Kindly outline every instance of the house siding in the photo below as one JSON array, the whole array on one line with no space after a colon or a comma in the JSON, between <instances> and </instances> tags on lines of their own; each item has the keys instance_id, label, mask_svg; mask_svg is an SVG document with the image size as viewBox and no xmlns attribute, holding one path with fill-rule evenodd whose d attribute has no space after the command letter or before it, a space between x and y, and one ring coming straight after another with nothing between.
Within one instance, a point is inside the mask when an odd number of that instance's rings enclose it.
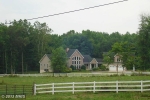
<instances>
[{"instance_id":1,"label":"house siding","mask_svg":"<svg viewBox=\"0 0 150 100\"><path fill-rule=\"evenodd\" d=\"M114 63L109 64L109 66L108 67L110 72L116 72L117 70L117 65L118 67L118 72L121 72L127 70L125 69L127 68L122 66L122 62L119 56L116 54L114 57Z\"/></svg>"},{"instance_id":2,"label":"house siding","mask_svg":"<svg viewBox=\"0 0 150 100\"><path fill-rule=\"evenodd\" d=\"M80 68L83 64L83 56L76 50L70 57L68 60L68 66L70 67L72 65L77 67L75 68L79 69L79 66ZM72 59L75 58L76 57L76 59ZM71 62L74 61L74 63ZM79 59L80 57L80 61ZM79 62L80 62L80 63L79 64Z\"/></svg>"},{"instance_id":3,"label":"house siding","mask_svg":"<svg viewBox=\"0 0 150 100\"><path fill-rule=\"evenodd\" d=\"M40 73L47 72L45 71L46 69L50 72L52 72L52 69L50 67L50 60L45 54L44 58L40 61Z\"/></svg>"}]
</instances>

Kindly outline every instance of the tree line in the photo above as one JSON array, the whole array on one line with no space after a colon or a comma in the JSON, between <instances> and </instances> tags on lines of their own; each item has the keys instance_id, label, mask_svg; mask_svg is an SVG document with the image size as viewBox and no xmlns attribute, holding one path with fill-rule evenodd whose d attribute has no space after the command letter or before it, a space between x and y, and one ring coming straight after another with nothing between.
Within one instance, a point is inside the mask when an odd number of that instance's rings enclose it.
<instances>
[{"instance_id":1,"label":"tree line","mask_svg":"<svg viewBox=\"0 0 150 100\"><path fill-rule=\"evenodd\" d=\"M131 51L127 49L130 49L134 51L136 56L138 56L140 60L138 60L139 64L138 65L141 69L145 70L150 68L150 64L148 63L150 60L150 45L150 35L149 37L150 27L149 16L143 16L145 15L141 16L141 23L139 26L139 31L136 33L132 33L126 32L126 34L122 34L118 32L109 33L105 32L99 32L88 30L84 30L81 32L76 32L75 30L71 30L61 35L56 34L52 34L53 30L45 23L41 23L37 21L32 24L29 21L25 20L21 20L17 21L15 20L10 24L12 25L7 25L3 23L0 24L0 73L23 73L31 71L39 71L39 61L44 54L47 53L51 54L54 49L61 47L65 49L68 48L77 49L83 54L88 54L96 58L103 58L103 53L112 50L112 46L116 43L126 43L122 45L125 51L127 52L131 52ZM131 48L126 48L128 47L133 47ZM117 46L116 44L116 48L118 48Z\"/></svg>"}]
</instances>

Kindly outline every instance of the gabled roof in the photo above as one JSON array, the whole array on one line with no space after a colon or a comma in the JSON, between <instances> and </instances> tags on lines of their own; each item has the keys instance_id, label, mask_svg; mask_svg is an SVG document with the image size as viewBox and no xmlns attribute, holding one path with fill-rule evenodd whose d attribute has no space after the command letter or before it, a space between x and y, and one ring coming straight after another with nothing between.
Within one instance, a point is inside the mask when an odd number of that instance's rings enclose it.
<instances>
[{"instance_id":1,"label":"gabled roof","mask_svg":"<svg viewBox=\"0 0 150 100\"><path fill-rule=\"evenodd\" d=\"M84 59L83 60L84 64L86 62L91 62L92 60L91 56L89 55L83 55Z\"/></svg>"},{"instance_id":2,"label":"gabled roof","mask_svg":"<svg viewBox=\"0 0 150 100\"><path fill-rule=\"evenodd\" d=\"M46 55L50 60L51 54L46 54L40 59L39 63L43 60Z\"/></svg>"},{"instance_id":3,"label":"gabled roof","mask_svg":"<svg viewBox=\"0 0 150 100\"><path fill-rule=\"evenodd\" d=\"M84 56L77 50L79 49L69 49L67 53L67 57L71 57L76 50L84 59Z\"/></svg>"},{"instance_id":4,"label":"gabled roof","mask_svg":"<svg viewBox=\"0 0 150 100\"><path fill-rule=\"evenodd\" d=\"M98 58L94 58L96 59L98 63L102 63L102 59Z\"/></svg>"},{"instance_id":5,"label":"gabled roof","mask_svg":"<svg viewBox=\"0 0 150 100\"><path fill-rule=\"evenodd\" d=\"M52 54L46 54L49 59L50 59L51 55Z\"/></svg>"},{"instance_id":6,"label":"gabled roof","mask_svg":"<svg viewBox=\"0 0 150 100\"><path fill-rule=\"evenodd\" d=\"M94 58L98 61L96 62L102 62L102 59L100 58Z\"/></svg>"},{"instance_id":7,"label":"gabled roof","mask_svg":"<svg viewBox=\"0 0 150 100\"><path fill-rule=\"evenodd\" d=\"M67 57L69 57L74 53L76 49L69 49L67 53Z\"/></svg>"}]
</instances>

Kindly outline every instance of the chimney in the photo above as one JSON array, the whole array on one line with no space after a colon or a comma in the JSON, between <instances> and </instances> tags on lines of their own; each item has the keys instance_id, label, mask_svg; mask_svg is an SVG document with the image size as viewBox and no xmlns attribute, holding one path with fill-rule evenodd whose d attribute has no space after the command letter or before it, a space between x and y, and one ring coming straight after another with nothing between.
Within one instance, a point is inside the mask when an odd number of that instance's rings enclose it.
<instances>
[{"instance_id":1,"label":"chimney","mask_svg":"<svg viewBox=\"0 0 150 100\"><path fill-rule=\"evenodd\" d=\"M69 50L69 48L66 48L66 52L70 51Z\"/></svg>"}]
</instances>

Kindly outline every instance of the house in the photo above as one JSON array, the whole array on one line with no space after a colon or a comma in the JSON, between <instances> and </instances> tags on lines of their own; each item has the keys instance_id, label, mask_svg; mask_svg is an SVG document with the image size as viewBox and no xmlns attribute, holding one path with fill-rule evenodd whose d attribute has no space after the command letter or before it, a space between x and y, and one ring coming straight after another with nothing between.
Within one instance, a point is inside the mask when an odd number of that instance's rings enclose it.
<instances>
[{"instance_id":1,"label":"house","mask_svg":"<svg viewBox=\"0 0 150 100\"><path fill-rule=\"evenodd\" d=\"M123 67L122 60L121 60L119 55L117 54L115 54L114 57L114 62L108 65L110 66L108 68L110 72L117 72L118 69L118 73L119 72L122 72L126 70L126 67ZM118 68L117 67L118 65Z\"/></svg>"},{"instance_id":2,"label":"house","mask_svg":"<svg viewBox=\"0 0 150 100\"><path fill-rule=\"evenodd\" d=\"M52 70L50 66L50 59L51 55L50 54L46 54L40 59L39 64L40 62L40 73L47 72L52 72Z\"/></svg>"},{"instance_id":3,"label":"house","mask_svg":"<svg viewBox=\"0 0 150 100\"><path fill-rule=\"evenodd\" d=\"M91 69L96 68L102 64L102 60L98 58L93 58L89 55L83 55L77 50L79 49L71 49L67 48L66 51L68 59L67 61L67 65L69 68L72 64L76 69L81 69L81 66L84 65L86 66L86 70L93 70ZM52 70L50 66L50 61L51 55L49 54L45 54L41 59L39 62L40 64L40 73L46 72L47 71L52 72Z\"/></svg>"},{"instance_id":4,"label":"house","mask_svg":"<svg viewBox=\"0 0 150 100\"><path fill-rule=\"evenodd\" d=\"M67 48L66 50L68 59L68 67L72 66L71 65L75 66L76 69L80 69L82 65L85 65L86 66L86 70L92 70L93 68L97 68L98 66L102 64L102 60L100 59L93 58L89 55L83 55L77 50L79 49L71 49Z\"/></svg>"}]
</instances>

